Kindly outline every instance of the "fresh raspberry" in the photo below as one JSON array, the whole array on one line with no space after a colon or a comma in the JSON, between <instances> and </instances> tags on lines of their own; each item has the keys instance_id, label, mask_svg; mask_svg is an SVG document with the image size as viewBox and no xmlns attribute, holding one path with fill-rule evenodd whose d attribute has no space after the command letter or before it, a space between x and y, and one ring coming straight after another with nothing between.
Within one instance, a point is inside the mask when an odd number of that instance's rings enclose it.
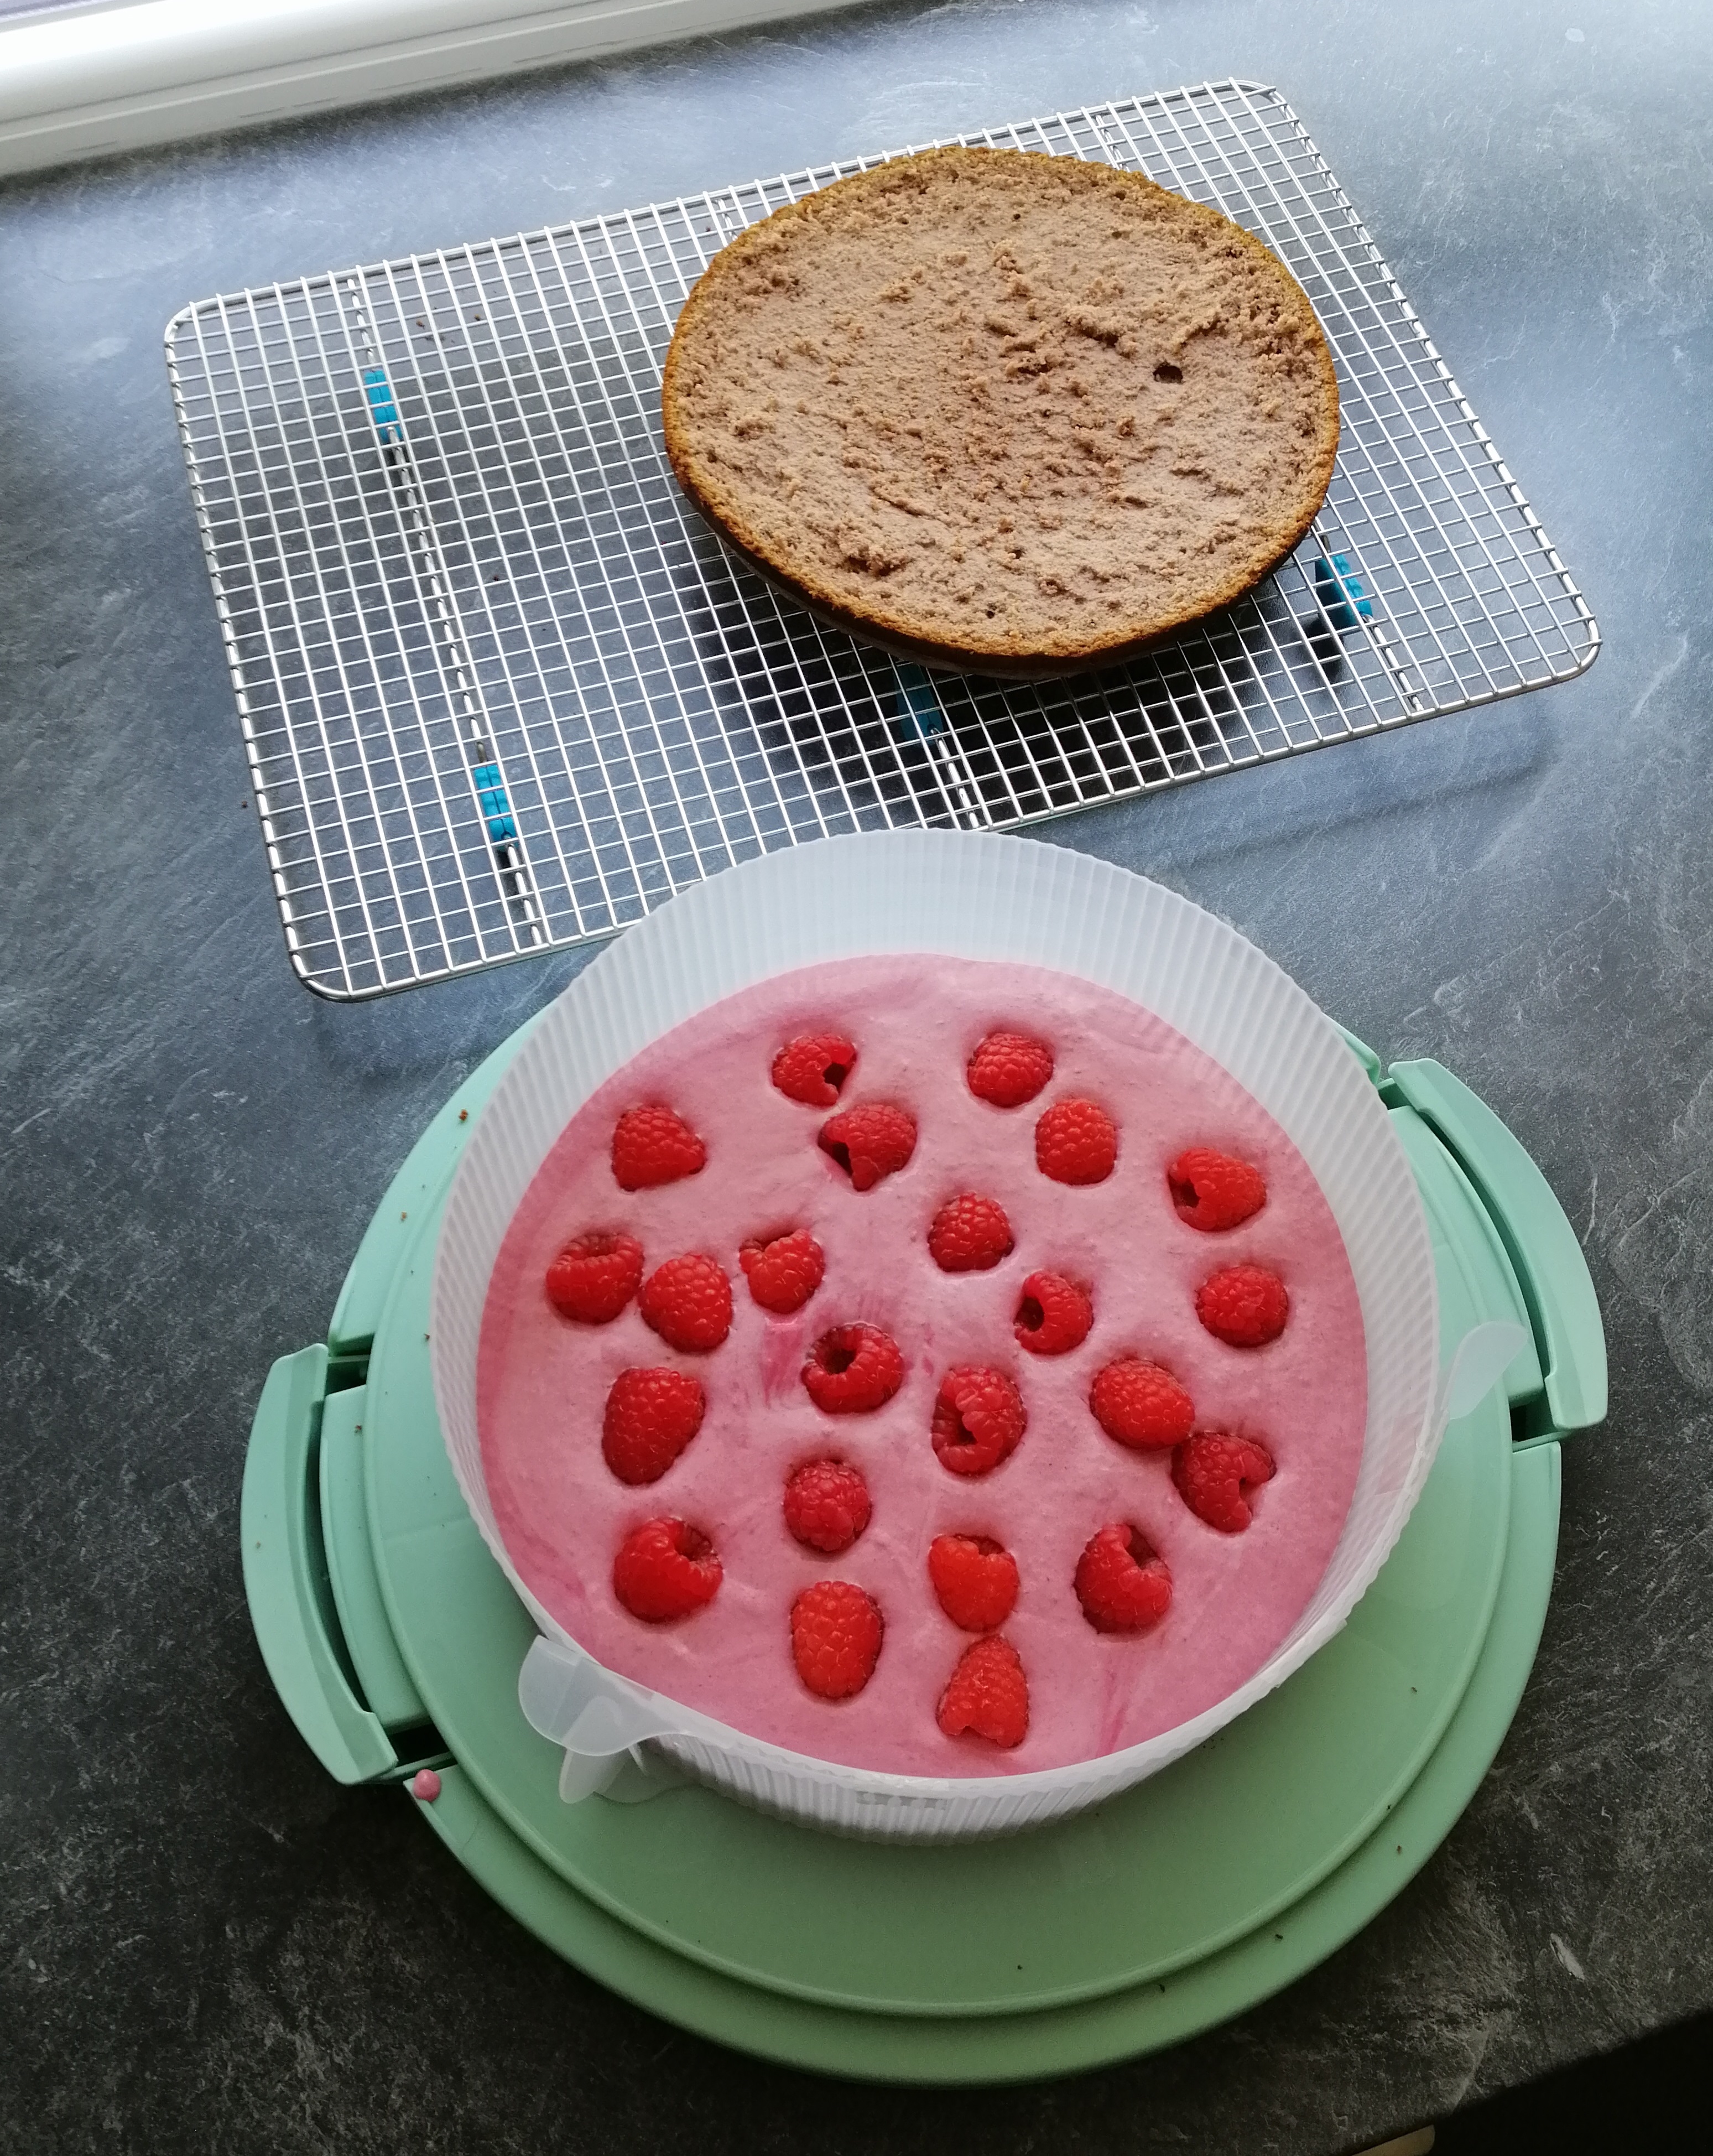
<instances>
[{"instance_id":1,"label":"fresh raspberry","mask_svg":"<svg viewBox=\"0 0 1713 2156\"><path fill-rule=\"evenodd\" d=\"M858 1054L853 1043L840 1034L829 1033L799 1035L781 1049L772 1061L771 1074L773 1086L792 1100L817 1108L833 1106L856 1062Z\"/></svg>"},{"instance_id":2,"label":"fresh raspberry","mask_svg":"<svg viewBox=\"0 0 1713 2156\"><path fill-rule=\"evenodd\" d=\"M1006 1214L996 1200L967 1194L948 1201L936 1214L927 1234L930 1250L939 1267L948 1273L990 1270L1013 1250L1014 1240Z\"/></svg>"},{"instance_id":3,"label":"fresh raspberry","mask_svg":"<svg viewBox=\"0 0 1713 2156\"><path fill-rule=\"evenodd\" d=\"M1104 1430L1118 1442L1136 1450L1166 1449L1180 1443L1190 1435L1195 1413L1190 1395L1165 1368L1133 1356L1127 1356L1105 1366L1097 1374L1090 1390L1090 1406Z\"/></svg>"},{"instance_id":4,"label":"fresh raspberry","mask_svg":"<svg viewBox=\"0 0 1713 2156\"><path fill-rule=\"evenodd\" d=\"M1021 1347L1038 1355L1059 1355L1079 1346L1090 1332L1093 1319L1092 1303L1088 1291L1078 1284L1052 1272L1041 1271L1028 1275L1023 1285L1014 1320L1014 1334Z\"/></svg>"},{"instance_id":5,"label":"fresh raspberry","mask_svg":"<svg viewBox=\"0 0 1713 2156\"><path fill-rule=\"evenodd\" d=\"M973 1095L997 1106L1008 1109L1017 1107L1034 1098L1051 1079L1055 1065L1052 1052L1044 1043L1020 1033L997 1029L985 1037L971 1055L967 1068L967 1082Z\"/></svg>"},{"instance_id":6,"label":"fresh raspberry","mask_svg":"<svg viewBox=\"0 0 1713 2156\"><path fill-rule=\"evenodd\" d=\"M618 1373L609 1391L603 1415L602 1450L608 1466L619 1481L632 1486L659 1481L697 1435L705 1411L705 1398L700 1382L686 1373L668 1367L631 1368Z\"/></svg>"},{"instance_id":7,"label":"fresh raspberry","mask_svg":"<svg viewBox=\"0 0 1713 2156\"><path fill-rule=\"evenodd\" d=\"M777 1315L789 1315L802 1307L822 1284L825 1268L824 1251L805 1228L768 1240L755 1239L745 1243L740 1251L740 1262L747 1280L752 1299L760 1306Z\"/></svg>"},{"instance_id":8,"label":"fresh raspberry","mask_svg":"<svg viewBox=\"0 0 1713 2156\"><path fill-rule=\"evenodd\" d=\"M943 1466L961 1476L980 1476L996 1467L1014 1450L1026 1427L1026 1412L1017 1385L1001 1372L987 1368L967 1366L951 1369L941 1381L932 1415L931 1438L934 1449Z\"/></svg>"},{"instance_id":9,"label":"fresh raspberry","mask_svg":"<svg viewBox=\"0 0 1713 2156\"><path fill-rule=\"evenodd\" d=\"M999 1543L987 1537L947 1534L935 1537L929 1549L928 1567L933 1589L943 1611L957 1626L972 1632L992 1631L1004 1623L1014 1606L1020 1583L1016 1559Z\"/></svg>"},{"instance_id":10,"label":"fresh raspberry","mask_svg":"<svg viewBox=\"0 0 1713 2156\"><path fill-rule=\"evenodd\" d=\"M658 1187L695 1174L705 1165L705 1144L672 1109L658 1104L630 1108L618 1117L612 1139L612 1168L616 1182L627 1191Z\"/></svg>"},{"instance_id":11,"label":"fresh raspberry","mask_svg":"<svg viewBox=\"0 0 1713 2156\"><path fill-rule=\"evenodd\" d=\"M871 1502L864 1478L856 1467L838 1459L823 1458L798 1466L786 1482L783 1501L784 1517L788 1531L799 1543L828 1555L842 1553L860 1537L871 1518Z\"/></svg>"},{"instance_id":12,"label":"fresh raspberry","mask_svg":"<svg viewBox=\"0 0 1713 2156\"><path fill-rule=\"evenodd\" d=\"M792 1603L790 1615L792 1654L798 1671L807 1687L822 1699L839 1700L862 1691L873 1673L882 1645L885 1620L873 1597L849 1582L822 1580L804 1589Z\"/></svg>"},{"instance_id":13,"label":"fresh raspberry","mask_svg":"<svg viewBox=\"0 0 1713 2156\"><path fill-rule=\"evenodd\" d=\"M685 1616L710 1602L721 1583L722 1568L706 1535L680 1519L665 1517L649 1521L635 1529L623 1542L613 1562L613 1583L617 1598L628 1612L648 1623L664 1623Z\"/></svg>"},{"instance_id":14,"label":"fresh raspberry","mask_svg":"<svg viewBox=\"0 0 1713 2156\"><path fill-rule=\"evenodd\" d=\"M973 1642L961 1658L938 1704L936 1720L942 1732L954 1738L967 1734L980 1737L1002 1748L1014 1748L1027 1736L1029 1719L1028 1683L1018 1652L998 1634L990 1634Z\"/></svg>"},{"instance_id":15,"label":"fresh raspberry","mask_svg":"<svg viewBox=\"0 0 1713 2156\"><path fill-rule=\"evenodd\" d=\"M1277 1275L1260 1266L1245 1264L1227 1268L1211 1275L1196 1292L1196 1312L1203 1325L1218 1338L1236 1348L1256 1348L1276 1339L1284 1331L1289 1313L1289 1296Z\"/></svg>"},{"instance_id":16,"label":"fresh raspberry","mask_svg":"<svg viewBox=\"0 0 1713 2156\"><path fill-rule=\"evenodd\" d=\"M1035 1137L1037 1164L1042 1173L1053 1180L1074 1187L1102 1182L1111 1173L1118 1153L1117 1132L1110 1116L1096 1102L1070 1097L1054 1102L1037 1122Z\"/></svg>"},{"instance_id":17,"label":"fresh raspberry","mask_svg":"<svg viewBox=\"0 0 1713 2156\"><path fill-rule=\"evenodd\" d=\"M1172 1479L1190 1509L1208 1524L1224 1532L1233 1533L1244 1530L1253 1519L1250 1491L1273 1477L1275 1465L1267 1450L1253 1440L1208 1432L1192 1436L1173 1454Z\"/></svg>"},{"instance_id":18,"label":"fresh raspberry","mask_svg":"<svg viewBox=\"0 0 1713 2156\"><path fill-rule=\"evenodd\" d=\"M1169 1192L1179 1219L1203 1232L1218 1232L1234 1228L1259 1212L1266 1203L1267 1188L1260 1172L1249 1164L1208 1147L1192 1147L1181 1153L1167 1169Z\"/></svg>"},{"instance_id":19,"label":"fresh raspberry","mask_svg":"<svg viewBox=\"0 0 1713 2156\"><path fill-rule=\"evenodd\" d=\"M818 1339L802 1371L803 1383L816 1405L829 1414L862 1413L879 1409L897 1392L905 1373L902 1355L892 1338L879 1328L862 1322L837 1327Z\"/></svg>"},{"instance_id":20,"label":"fresh raspberry","mask_svg":"<svg viewBox=\"0 0 1713 2156\"><path fill-rule=\"evenodd\" d=\"M685 1353L705 1353L722 1344L730 1331L733 1308L731 1283L724 1270L711 1258L701 1254L690 1254L667 1260L649 1276L641 1289L638 1306L644 1320L669 1346Z\"/></svg>"},{"instance_id":21,"label":"fresh raspberry","mask_svg":"<svg viewBox=\"0 0 1713 2156\"><path fill-rule=\"evenodd\" d=\"M847 1173L855 1190L864 1192L909 1163L916 1144L916 1122L906 1111L890 1103L861 1103L830 1118L820 1131L818 1145Z\"/></svg>"},{"instance_id":22,"label":"fresh raspberry","mask_svg":"<svg viewBox=\"0 0 1713 2156\"><path fill-rule=\"evenodd\" d=\"M1105 1526L1086 1545L1076 1566L1074 1585L1085 1619L1096 1630L1106 1633L1136 1631L1153 1625L1164 1615L1172 1601L1172 1584L1169 1569L1138 1529L1126 1522Z\"/></svg>"},{"instance_id":23,"label":"fresh raspberry","mask_svg":"<svg viewBox=\"0 0 1713 2156\"><path fill-rule=\"evenodd\" d=\"M608 1322L621 1312L637 1290L642 1277L644 1255L641 1245L628 1234L592 1230L567 1243L549 1265L545 1281L547 1298L560 1315L572 1321L592 1325Z\"/></svg>"}]
</instances>

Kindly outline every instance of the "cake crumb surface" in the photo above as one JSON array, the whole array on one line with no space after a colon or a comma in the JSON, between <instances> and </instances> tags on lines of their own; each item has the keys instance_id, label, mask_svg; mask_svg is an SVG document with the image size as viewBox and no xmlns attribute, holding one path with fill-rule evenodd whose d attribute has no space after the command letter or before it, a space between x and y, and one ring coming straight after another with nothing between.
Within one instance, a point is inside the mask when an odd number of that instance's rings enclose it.
<instances>
[{"instance_id":1,"label":"cake crumb surface","mask_svg":"<svg viewBox=\"0 0 1713 2156\"><path fill-rule=\"evenodd\" d=\"M1015 151L946 148L888 162L776 212L716 254L680 315L662 382L665 443L680 484L725 538L814 608L861 635L972 670L1058 670L1118 659L1240 595L1296 544L1323 501L1338 444L1337 392L1331 355L1307 296L1265 246L1221 215L1113 167Z\"/></svg>"}]
</instances>

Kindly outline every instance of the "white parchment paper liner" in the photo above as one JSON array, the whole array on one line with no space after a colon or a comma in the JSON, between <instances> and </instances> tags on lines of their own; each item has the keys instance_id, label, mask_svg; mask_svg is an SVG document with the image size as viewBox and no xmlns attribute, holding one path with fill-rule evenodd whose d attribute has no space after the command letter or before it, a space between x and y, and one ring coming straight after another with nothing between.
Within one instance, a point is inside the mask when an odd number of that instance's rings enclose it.
<instances>
[{"instance_id":1,"label":"white parchment paper liner","mask_svg":"<svg viewBox=\"0 0 1713 2156\"><path fill-rule=\"evenodd\" d=\"M486 1542L544 1635L525 1663L520 1694L532 1724L567 1747L562 1793L572 1800L610 1784L625 1763L663 1752L700 1777L761 1808L850 1833L924 1840L1004 1832L1072 1813L1143 1779L1197 1746L1278 1685L1341 1628L1394 1545L1429 1471L1446 1420L1434 1265L1418 1187L1374 1087L1334 1025L1279 968L1233 929L1172 891L1110 864L1053 844L998 835L915 830L833 839L755 860L692 890L623 935L584 971L546 1014L498 1086L464 1152L444 1211L432 1287L431 1362L440 1423L458 1482ZM1314 1170L1342 1232L1363 1312L1370 1384L1364 1452L1348 1520L1316 1594L1281 1648L1249 1682L1192 1721L1129 1749L1077 1765L1004 1776L936 1781L834 1766L760 1742L603 1670L556 1625L518 1576L500 1540L484 1478L474 1405L478 1337L490 1275L512 1215L567 1121L595 1089L650 1041L711 1003L783 971L844 956L896 951L1023 962L1064 970L1134 998L1173 1025L1231 1072L1278 1121Z\"/></svg>"}]
</instances>

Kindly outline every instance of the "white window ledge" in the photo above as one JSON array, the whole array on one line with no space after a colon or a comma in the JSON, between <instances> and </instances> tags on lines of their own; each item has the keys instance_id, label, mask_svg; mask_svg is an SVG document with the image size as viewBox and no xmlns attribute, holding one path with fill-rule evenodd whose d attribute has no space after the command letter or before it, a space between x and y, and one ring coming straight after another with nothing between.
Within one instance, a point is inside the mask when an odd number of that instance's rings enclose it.
<instances>
[{"instance_id":1,"label":"white window ledge","mask_svg":"<svg viewBox=\"0 0 1713 2156\"><path fill-rule=\"evenodd\" d=\"M238 127L846 4L849 0L566 0L533 7L529 0L256 0L236 10L229 0L138 0L138 3L0 21L0 175Z\"/></svg>"}]
</instances>

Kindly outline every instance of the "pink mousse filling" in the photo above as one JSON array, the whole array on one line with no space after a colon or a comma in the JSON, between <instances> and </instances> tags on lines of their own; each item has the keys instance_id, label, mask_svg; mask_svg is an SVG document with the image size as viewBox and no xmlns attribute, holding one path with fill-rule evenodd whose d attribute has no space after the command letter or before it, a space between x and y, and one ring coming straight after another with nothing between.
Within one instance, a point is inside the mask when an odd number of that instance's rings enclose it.
<instances>
[{"instance_id":1,"label":"pink mousse filling","mask_svg":"<svg viewBox=\"0 0 1713 2156\"><path fill-rule=\"evenodd\" d=\"M710 1008L657 1041L599 1089L568 1123L517 1209L493 1272L480 1339L477 1408L485 1471L503 1541L523 1580L570 1635L608 1667L752 1736L800 1753L872 1769L941 1777L1024 1772L1094 1758L1164 1732L1213 1705L1259 1671L1286 1637L1321 1580L1346 1519L1362 1451L1367 1381L1360 1303L1338 1228L1310 1169L1277 1124L1223 1069L1153 1014L1118 995L1059 973L935 957L895 956L827 964L777 977ZM1257 1438L1277 1462L1244 1532L1222 1533L1192 1514L1172 1482L1170 1454L1129 1451L1103 1434L1087 1403L1096 1371L1126 1352L1162 1363L1189 1389L1200 1428ZM941 1611L927 1576L928 1545L942 1532L992 1537L1017 1558L1021 1592L1003 1632L1020 1655L1030 1686L1030 1729L1014 1750L941 1733L936 1705L970 1639ZM545 1299L546 1267L567 1240L593 1229L623 1229L642 1242L647 1269L690 1250L715 1255L733 1278L735 1315L727 1342L708 1355L674 1354L630 1306L605 1326L567 1323ZM917 1117L919 1142L907 1168L861 1194L816 1142L828 1114L785 1098L769 1081L772 1055L787 1039L808 1031L842 1031L859 1051L838 1106L890 1100ZM603 1404L620 1370L664 1363L695 1371L708 1396L701 1431L658 1483L628 1488L602 1459ZM877 1669L860 1695L832 1704L808 1692L792 1663L787 1612L803 1587L823 1578L853 1581L875 1598L886 1626ZM650 1625L628 1614L612 1589L613 1553L634 1527L659 1516L683 1517L711 1537L725 1574L713 1602L676 1624ZM1029 1419L1018 1450L986 1477L962 1478L942 1468L929 1440L934 1399L946 1368L990 1363L1016 1378ZM1138 1527L1172 1570L1170 1612L1148 1632L1102 1635L1085 1618L1072 1584L1080 1552L1100 1527L1121 1520ZM821 1332L855 1320L884 1327L903 1351L905 1381L878 1412L829 1417L813 1405L798 1373ZM853 1548L828 1558L798 1546L785 1527L781 1495L798 1464L828 1455L859 1465L873 1497L873 1520ZM680 1183L627 1194L614 1183L608 1152L615 1119L628 1106L669 1104L706 1142L706 1168ZM1269 1188L1264 1209L1233 1230L1210 1235L1182 1224L1169 1200L1166 1165L1193 1144L1254 1163ZM1194 1291L1211 1271L1244 1260L1276 1270L1291 1296L1283 1337L1257 1350L1223 1345L1197 1319ZM1070 1094L1100 1101L1119 1127L1119 1161L1106 1182L1076 1188L1049 1181L1035 1166L1034 1123L1045 1106ZM827 1253L824 1283L799 1313L773 1317L753 1303L737 1259L742 1242L807 1226ZM1012 1330L1023 1278L1044 1268L1088 1285L1095 1321L1080 1348L1054 1358L1024 1353ZM926 1240L936 1210L965 1191L995 1198L1009 1215L1016 1248L991 1271L942 1273ZM1002 1026L1048 1042L1055 1075L1034 1102L1002 1111L970 1094L965 1064L979 1040Z\"/></svg>"}]
</instances>

